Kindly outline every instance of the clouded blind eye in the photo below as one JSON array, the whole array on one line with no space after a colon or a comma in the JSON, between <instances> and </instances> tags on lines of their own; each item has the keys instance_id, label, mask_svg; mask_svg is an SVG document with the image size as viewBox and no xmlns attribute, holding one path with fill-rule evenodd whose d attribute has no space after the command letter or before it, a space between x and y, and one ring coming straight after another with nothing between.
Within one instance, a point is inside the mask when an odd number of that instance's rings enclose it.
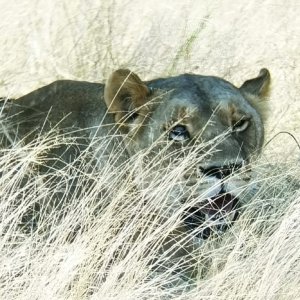
<instances>
[{"instance_id":1,"label":"clouded blind eye","mask_svg":"<svg viewBox=\"0 0 300 300\"><path fill-rule=\"evenodd\" d=\"M183 141L189 139L190 137L189 133L185 126L181 125L175 125L169 132L169 140L179 141Z\"/></svg>"}]
</instances>

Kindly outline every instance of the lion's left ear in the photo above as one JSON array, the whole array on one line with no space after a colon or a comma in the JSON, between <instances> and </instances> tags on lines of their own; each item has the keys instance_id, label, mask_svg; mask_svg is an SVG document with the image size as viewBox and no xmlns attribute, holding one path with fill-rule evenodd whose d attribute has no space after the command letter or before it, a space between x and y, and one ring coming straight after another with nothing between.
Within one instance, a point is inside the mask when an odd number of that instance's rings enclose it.
<instances>
[{"instance_id":1,"label":"lion's left ear","mask_svg":"<svg viewBox=\"0 0 300 300\"><path fill-rule=\"evenodd\" d=\"M245 81L239 89L244 94L254 96L259 98L263 98L267 96L269 92L271 79L270 72L265 68L264 68L260 70L259 75L255 78Z\"/></svg>"},{"instance_id":2,"label":"lion's left ear","mask_svg":"<svg viewBox=\"0 0 300 300\"><path fill-rule=\"evenodd\" d=\"M136 74L127 69L119 69L111 74L105 86L104 95L104 99L107 106L109 112L113 113L115 116L115 121L121 125L127 125L140 117L142 117L144 109L143 108L144 104L148 101L149 91L148 87L142 81Z\"/></svg>"}]
</instances>

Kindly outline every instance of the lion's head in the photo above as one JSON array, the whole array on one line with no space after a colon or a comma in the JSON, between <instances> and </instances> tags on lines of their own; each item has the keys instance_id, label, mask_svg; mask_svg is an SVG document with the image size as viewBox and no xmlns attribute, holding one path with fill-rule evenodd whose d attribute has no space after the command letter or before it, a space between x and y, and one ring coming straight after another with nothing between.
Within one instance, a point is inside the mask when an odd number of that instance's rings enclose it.
<instances>
[{"instance_id":1,"label":"lion's head","mask_svg":"<svg viewBox=\"0 0 300 300\"><path fill-rule=\"evenodd\" d=\"M163 175L165 170L171 170L170 166L190 157L191 164L187 164L178 177L179 185L173 187L171 201L179 203L192 194L197 198L192 207L186 211L186 221L191 225L197 225L198 219L214 221L219 220L218 225L221 229L224 225L224 220L235 218L235 208L238 204L241 192L246 188L251 177L250 161L259 154L264 140L263 112L259 107L259 102L268 94L270 79L270 75L268 69L262 69L256 78L245 81L241 87L237 88L227 81L217 77L187 74L143 82L137 75L127 70L118 70L110 76L105 87L104 98L109 112L113 114L120 130L125 136L124 140L128 152L131 156L139 152L144 152L148 167L156 164L156 158L163 157L159 163L158 173ZM148 182L159 176L155 171L146 176Z\"/></svg>"}]
</instances>

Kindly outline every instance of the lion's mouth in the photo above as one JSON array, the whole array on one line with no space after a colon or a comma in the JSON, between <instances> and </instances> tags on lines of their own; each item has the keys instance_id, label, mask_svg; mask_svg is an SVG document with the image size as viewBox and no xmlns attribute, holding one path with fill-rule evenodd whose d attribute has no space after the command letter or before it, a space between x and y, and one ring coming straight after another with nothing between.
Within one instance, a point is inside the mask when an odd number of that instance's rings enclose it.
<instances>
[{"instance_id":1,"label":"lion's mouth","mask_svg":"<svg viewBox=\"0 0 300 300\"><path fill-rule=\"evenodd\" d=\"M188 208L184 213L184 221L187 226L194 232L196 236L205 239L209 237L214 233L220 234L226 230L236 219L238 214L237 210L238 202L238 198L232 194L224 192L220 192L220 193L214 196L203 201L199 205Z\"/></svg>"}]
</instances>

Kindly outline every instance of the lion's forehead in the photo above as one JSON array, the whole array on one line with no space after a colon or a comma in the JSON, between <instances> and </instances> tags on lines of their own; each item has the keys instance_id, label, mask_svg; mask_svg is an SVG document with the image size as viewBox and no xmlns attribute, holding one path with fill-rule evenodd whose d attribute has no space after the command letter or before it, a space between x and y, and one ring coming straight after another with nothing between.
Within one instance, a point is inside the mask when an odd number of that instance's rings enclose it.
<instances>
[{"instance_id":1,"label":"lion's forehead","mask_svg":"<svg viewBox=\"0 0 300 300\"><path fill-rule=\"evenodd\" d=\"M225 106L231 103L238 105L242 108L246 109L249 105L245 99L244 99L239 90L230 83L220 78L211 76L204 76L188 74L184 74L179 76L155 80L149 83L149 86L153 89L159 90L158 95L159 93L161 99L159 107L164 107L169 110L184 107L190 112L195 111L206 113L210 113L221 105Z\"/></svg>"}]
</instances>

